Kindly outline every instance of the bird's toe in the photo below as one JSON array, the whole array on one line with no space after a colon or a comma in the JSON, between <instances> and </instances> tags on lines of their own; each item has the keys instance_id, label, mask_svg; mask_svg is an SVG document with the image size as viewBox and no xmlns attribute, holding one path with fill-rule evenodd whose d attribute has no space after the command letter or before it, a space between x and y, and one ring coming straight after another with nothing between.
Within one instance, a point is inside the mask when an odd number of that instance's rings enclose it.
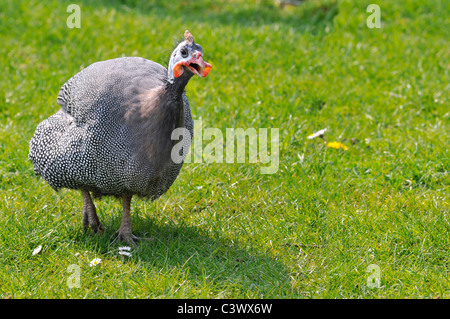
<instances>
[{"instance_id":1,"label":"bird's toe","mask_svg":"<svg viewBox=\"0 0 450 319\"><path fill-rule=\"evenodd\" d=\"M136 246L136 242L138 238L130 232L128 231L122 231L120 230L116 232L116 239L118 239L118 240L126 243L131 246Z\"/></svg>"},{"instance_id":2,"label":"bird's toe","mask_svg":"<svg viewBox=\"0 0 450 319\"><path fill-rule=\"evenodd\" d=\"M148 241L153 240L152 238L142 237L135 236L134 234L128 231L122 231L119 229L116 233L116 239L118 239L118 240L126 243L131 246L136 246L136 242L145 240Z\"/></svg>"},{"instance_id":3,"label":"bird's toe","mask_svg":"<svg viewBox=\"0 0 450 319\"><path fill-rule=\"evenodd\" d=\"M95 233L103 234L104 233L104 229L101 223L97 223L93 225L91 223L91 227Z\"/></svg>"}]
</instances>

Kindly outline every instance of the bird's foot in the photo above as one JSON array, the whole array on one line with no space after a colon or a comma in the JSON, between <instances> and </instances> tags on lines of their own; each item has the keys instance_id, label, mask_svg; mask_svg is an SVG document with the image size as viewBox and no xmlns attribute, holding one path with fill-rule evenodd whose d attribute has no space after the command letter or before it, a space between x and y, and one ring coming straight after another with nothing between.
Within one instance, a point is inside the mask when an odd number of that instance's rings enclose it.
<instances>
[{"instance_id":1,"label":"bird's foot","mask_svg":"<svg viewBox=\"0 0 450 319\"><path fill-rule=\"evenodd\" d=\"M85 232L90 226L95 233L103 233L104 231L103 227L100 222L97 214L96 209L89 192L85 190L82 190L83 201L82 216L82 223Z\"/></svg>"},{"instance_id":2,"label":"bird's foot","mask_svg":"<svg viewBox=\"0 0 450 319\"><path fill-rule=\"evenodd\" d=\"M83 222L82 220L84 230L85 232L87 231L90 226L94 233L102 234L104 231L104 229L98 218L83 218Z\"/></svg>"},{"instance_id":3,"label":"bird's foot","mask_svg":"<svg viewBox=\"0 0 450 319\"><path fill-rule=\"evenodd\" d=\"M94 233L103 234L104 232L103 226L99 222L97 225L97 223L95 224L90 224L90 226ZM84 227L85 231L87 231L87 227Z\"/></svg>"},{"instance_id":4,"label":"bird's foot","mask_svg":"<svg viewBox=\"0 0 450 319\"><path fill-rule=\"evenodd\" d=\"M131 246L136 246L136 241L144 241L144 240L148 241L153 240L152 238L142 237L138 237L134 235L131 231L127 230L123 230L119 229L116 233L116 239L118 239L118 240L126 243Z\"/></svg>"}]
</instances>

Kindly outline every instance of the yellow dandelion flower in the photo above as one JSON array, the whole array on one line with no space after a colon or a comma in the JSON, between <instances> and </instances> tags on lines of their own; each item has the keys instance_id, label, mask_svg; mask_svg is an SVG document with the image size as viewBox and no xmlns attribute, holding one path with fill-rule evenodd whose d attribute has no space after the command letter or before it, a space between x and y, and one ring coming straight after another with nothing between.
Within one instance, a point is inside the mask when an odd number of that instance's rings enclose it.
<instances>
[{"instance_id":1,"label":"yellow dandelion flower","mask_svg":"<svg viewBox=\"0 0 450 319\"><path fill-rule=\"evenodd\" d=\"M333 141L335 142L329 142L326 144L327 146L332 148L339 149L347 150L349 148L343 144L339 142Z\"/></svg>"}]
</instances>

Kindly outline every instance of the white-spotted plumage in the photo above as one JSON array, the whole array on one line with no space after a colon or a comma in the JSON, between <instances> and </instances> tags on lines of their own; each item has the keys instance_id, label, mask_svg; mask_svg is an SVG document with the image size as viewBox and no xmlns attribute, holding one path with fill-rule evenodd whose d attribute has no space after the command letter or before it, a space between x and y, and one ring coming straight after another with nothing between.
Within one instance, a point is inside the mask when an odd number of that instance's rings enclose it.
<instances>
[{"instance_id":1,"label":"white-spotted plumage","mask_svg":"<svg viewBox=\"0 0 450 319\"><path fill-rule=\"evenodd\" d=\"M195 43L192 34L186 30L185 39L174 50L169 62L169 70L152 61L137 57L125 57L95 63L76 74L63 85L57 97L61 109L38 125L30 143L29 159L33 162L35 174L42 176L54 189L67 188L81 190L83 200L82 213L83 228L91 227L94 232L104 232L90 194L98 197L109 195L121 197L123 206L121 224L117 236L131 245L139 238L132 234L130 211L132 195L155 199L165 193L176 179L183 164L179 157L184 158L193 138L193 123L189 105L184 89L193 74L203 77L207 76L212 66L203 60L202 47ZM181 141L172 140L172 135L177 133L179 128L184 132Z\"/></svg>"},{"instance_id":2,"label":"white-spotted plumage","mask_svg":"<svg viewBox=\"0 0 450 319\"><path fill-rule=\"evenodd\" d=\"M65 83L58 94L57 103L62 106L59 111L39 124L30 143L29 158L34 166L35 173L42 176L56 191L61 188L82 189L92 191L96 196L111 195L119 196L126 194L143 196L154 199L165 193L175 180L183 163L178 164L171 161L160 170L146 157L141 154L140 146L133 143L139 130L126 120L126 112L142 104L145 93L155 88L165 86L168 71L162 66L152 61L136 57L126 57L94 63L74 76ZM187 97L183 91L182 98L184 105L184 126L193 137L193 122Z\"/></svg>"}]
</instances>

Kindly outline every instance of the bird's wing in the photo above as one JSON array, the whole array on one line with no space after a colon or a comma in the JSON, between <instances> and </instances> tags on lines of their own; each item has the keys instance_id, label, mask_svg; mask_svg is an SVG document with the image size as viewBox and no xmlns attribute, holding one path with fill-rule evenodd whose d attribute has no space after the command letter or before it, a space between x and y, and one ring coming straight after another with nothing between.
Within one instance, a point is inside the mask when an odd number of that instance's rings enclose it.
<instances>
[{"instance_id":1,"label":"bird's wing","mask_svg":"<svg viewBox=\"0 0 450 319\"><path fill-rule=\"evenodd\" d=\"M85 122L94 116L100 114L104 111L110 112L119 111L143 92L162 85L167 77L167 70L159 64L152 61L137 57L123 57L94 63L81 71L68 80L60 89L57 99L57 103L78 122Z\"/></svg>"}]
</instances>

